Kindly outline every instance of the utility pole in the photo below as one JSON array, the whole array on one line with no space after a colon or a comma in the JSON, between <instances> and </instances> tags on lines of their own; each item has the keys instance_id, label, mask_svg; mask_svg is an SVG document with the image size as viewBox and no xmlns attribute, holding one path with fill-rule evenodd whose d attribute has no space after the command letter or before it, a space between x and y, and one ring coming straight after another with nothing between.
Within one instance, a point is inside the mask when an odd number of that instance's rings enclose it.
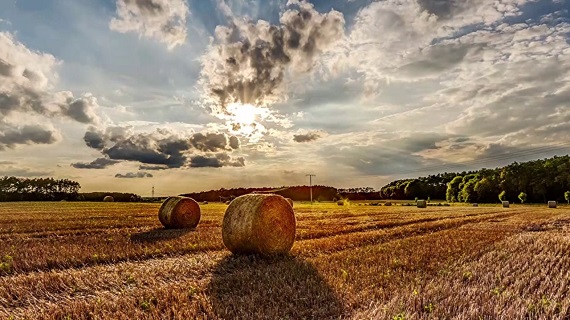
<instances>
[{"instance_id":1,"label":"utility pole","mask_svg":"<svg viewBox=\"0 0 570 320\"><path fill-rule=\"evenodd\" d=\"M310 200L311 204L313 203L312 188L312 177L313 177L317 176L313 174L308 174L305 176L308 176L310 180Z\"/></svg>"},{"instance_id":2,"label":"utility pole","mask_svg":"<svg viewBox=\"0 0 570 320\"><path fill-rule=\"evenodd\" d=\"M156 197L155 196L155 188L153 184L152 189L152 198Z\"/></svg>"}]
</instances>

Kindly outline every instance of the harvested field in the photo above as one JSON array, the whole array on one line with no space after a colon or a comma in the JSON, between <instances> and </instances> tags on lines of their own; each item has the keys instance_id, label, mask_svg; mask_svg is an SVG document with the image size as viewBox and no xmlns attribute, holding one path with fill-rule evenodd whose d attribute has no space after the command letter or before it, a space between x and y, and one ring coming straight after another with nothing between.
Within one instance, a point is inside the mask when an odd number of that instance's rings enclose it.
<instances>
[{"instance_id":1,"label":"harvested field","mask_svg":"<svg viewBox=\"0 0 570 320\"><path fill-rule=\"evenodd\" d=\"M281 257L233 256L223 246L221 228L226 204L213 203L203 206L201 222L195 230L165 230L156 218L160 204L58 202L54 203L0 203L0 319L150 319L277 319L430 319L445 318L468 319L569 319L570 312L570 207L562 206L555 210L546 207L513 205L509 210L496 206L468 207L464 206L418 208L397 206L339 206L335 203L321 204L296 204L297 236L290 255Z\"/></svg>"}]
</instances>

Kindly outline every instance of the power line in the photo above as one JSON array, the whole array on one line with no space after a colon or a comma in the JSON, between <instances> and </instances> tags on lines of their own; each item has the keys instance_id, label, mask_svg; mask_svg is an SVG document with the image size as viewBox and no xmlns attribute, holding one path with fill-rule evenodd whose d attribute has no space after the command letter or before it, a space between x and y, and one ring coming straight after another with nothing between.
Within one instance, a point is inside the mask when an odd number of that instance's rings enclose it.
<instances>
[{"instance_id":1,"label":"power line","mask_svg":"<svg viewBox=\"0 0 570 320\"><path fill-rule=\"evenodd\" d=\"M312 177L313 177L317 176L313 174L308 174L305 176L308 176L310 181L310 200L311 204L313 203L312 188Z\"/></svg>"}]
</instances>

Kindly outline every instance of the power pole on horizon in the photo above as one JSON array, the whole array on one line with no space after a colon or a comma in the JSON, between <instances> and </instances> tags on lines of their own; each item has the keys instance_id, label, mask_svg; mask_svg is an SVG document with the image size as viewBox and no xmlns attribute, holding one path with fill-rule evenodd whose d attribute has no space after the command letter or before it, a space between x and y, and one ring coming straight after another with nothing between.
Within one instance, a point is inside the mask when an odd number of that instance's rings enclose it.
<instances>
[{"instance_id":1,"label":"power pole on horizon","mask_svg":"<svg viewBox=\"0 0 570 320\"><path fill-rule=\"evenodd\" d=\"M313 174L306 174L308 175L305 175L309 177L310 185L310 200L311 204L313 203L312 188L312 177L313 177L317 176Z\"/></svg>"},{"instance_id":2,"label":"power pole on horizon","mask_svg":"<svg viewBox=\"0 0 570 320\"><path fill-rule=\"evenodd\" d=\"M156 197L155 196L155 188L153 184L152 189L152 198Z\"/></svg>"}]
</instances>

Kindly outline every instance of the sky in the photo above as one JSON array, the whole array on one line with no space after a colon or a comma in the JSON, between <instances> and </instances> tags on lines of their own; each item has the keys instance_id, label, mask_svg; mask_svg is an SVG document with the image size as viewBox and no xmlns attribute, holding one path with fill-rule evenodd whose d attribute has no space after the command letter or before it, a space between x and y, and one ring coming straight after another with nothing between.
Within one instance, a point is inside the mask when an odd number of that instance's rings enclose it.
<instances>
[{"instance_id":1,"label":"sky","mask_svg":"<svg viewBox=\"0 0 570 320\"><path fill-rule=\"evenodd\" d=\"M481 168L492 168L514 162L570 153L570 0L331 0L266 0L0 0L0 175L67 178L80 182L83 191L120 191L149 195L154 184L157 196L222 188L295 185L308 184L307 174L315 174L314 183L344 188L363 186L378 188L395 179Z\"/></svg>"}]
</instances>

